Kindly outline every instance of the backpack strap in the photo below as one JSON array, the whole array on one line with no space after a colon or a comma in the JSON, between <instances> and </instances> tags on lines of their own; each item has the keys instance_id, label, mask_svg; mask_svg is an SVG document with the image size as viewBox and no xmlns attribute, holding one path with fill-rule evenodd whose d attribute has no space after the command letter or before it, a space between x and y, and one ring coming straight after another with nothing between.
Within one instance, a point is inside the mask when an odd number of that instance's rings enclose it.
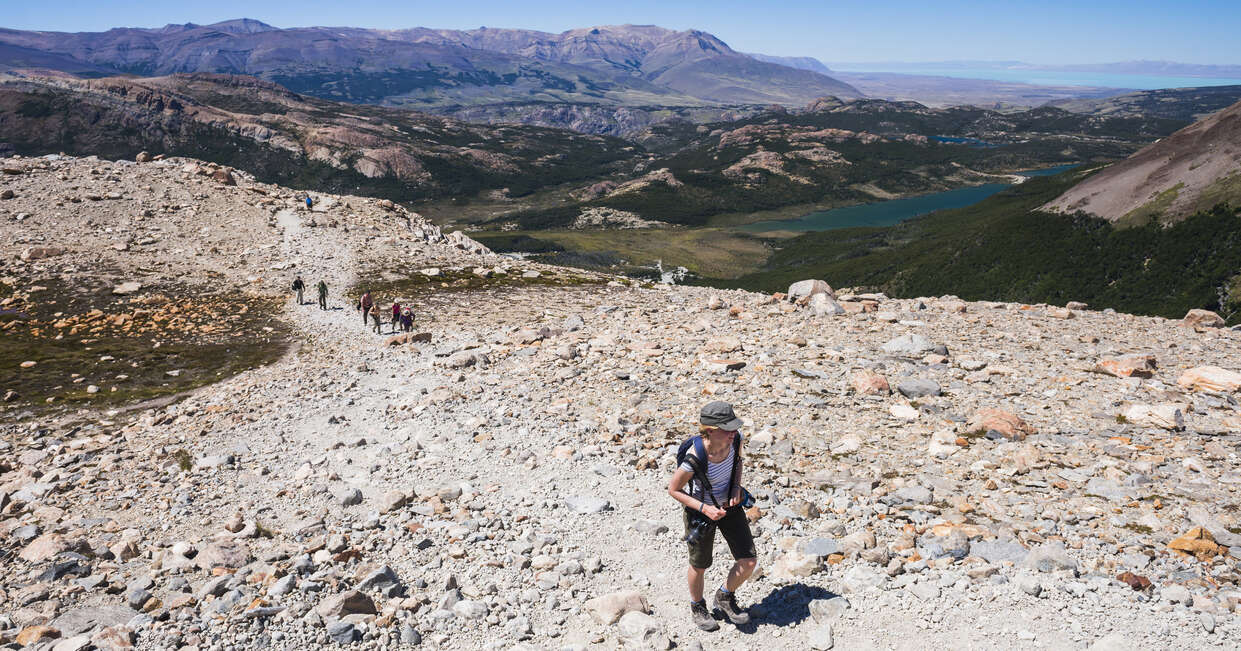
<instances>
[{"instance_id":1,"label":"backpack strap","mask_svg":"<svg viewBox=\"0 0 1241 651\"><path fill-rule=\"evenodd\" d=\"M738 486L740 482L741 458L741 448L742 436L739 431L734 437L733 448L733 452L734 460L732 472L730 475L729 492L727 494L730 498L734 488Z\"/></svg>"},{"instance_id":2,"label":"backpack strap","mask_svg":"<svg viewBox=\"0 0 1241 651\"><path fill-rule=\"evenodd\" d=\"M691 441L694 452L698 459L704 463L707 461L707 455L704 442L702 439L701 435L692 438ZM703 470L705 474L705 467Z\"/></svg>"},{"instance_id":3,"label":"backpack strap","mask_svg":"<svg viewBox=\"0 0 1241 651\"><path fill-rule=\"evenodd\" d=\"M683 461L690 464L694 477L697 481L702 494L701 500L705 502L708 498L718 509L719 505L714 496L710 482L707 476L707 467L708 461L704 443L701 436L694 436L688 442L693 451L693 455L687 450Z\"/></svg>"}]
</instances>

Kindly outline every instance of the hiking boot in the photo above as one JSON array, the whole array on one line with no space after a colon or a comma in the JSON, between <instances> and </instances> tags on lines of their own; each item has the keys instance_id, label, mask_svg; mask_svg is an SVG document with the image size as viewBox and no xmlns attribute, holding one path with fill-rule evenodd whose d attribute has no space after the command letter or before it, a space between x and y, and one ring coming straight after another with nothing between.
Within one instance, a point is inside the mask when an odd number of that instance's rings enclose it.
<instances>
[{"instance_id":1,"label":"hiking boot","mask_svg":"<svg viewBox=\"0 0 1241 651\"><path fill-rule=\"evenodd\" d=\"M715 594L714 603L715 608L723 612L728 619L735 625L744 625L749 623L751 619L749 614L737 606L734 593L727 593L722 590L718 590Z\"/></svg>"},{"instance_id":2,"label":"hiking boot","mask_svg":"<svg viewBox=\"0 0 1241 651\"><path fill-rule=\"evenodd\" d=\"M705 599L701 602L691 603L691 613L694 624L703 631L714 631L718 629L719 625L708 611Z\"/></svg>"}]
</instances>

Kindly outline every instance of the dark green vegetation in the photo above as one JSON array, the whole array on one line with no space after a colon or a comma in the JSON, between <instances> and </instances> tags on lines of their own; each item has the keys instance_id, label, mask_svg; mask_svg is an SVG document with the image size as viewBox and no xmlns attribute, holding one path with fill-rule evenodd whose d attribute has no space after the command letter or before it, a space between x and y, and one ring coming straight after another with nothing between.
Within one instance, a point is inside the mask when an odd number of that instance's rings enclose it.
<instances>
[{"instance_id":1,"label":"dark green vegetation","mask_svg":"<svg viewBox=\"0 0 1241 651\"><path fill-rule=\"evenodd\" d=\"M1071 300L1088 302L1095 310L1109 307L1126 312L1180 318L1191 308L1219 309L1231 324L1241 321L1241 293L1237 292L1241 258L1241 216L1226 203L1194 215L1168 228L1153 224L1118 229L1103 220L1081 216L1063 216L1036 212L1036 208L1080 180L1087 172L1069 172L1055 177L1035 178L967 208L939 212L886 228L846 229L807 234L782 242L761 271L735 280L702 280L706 284L782 292L790 282L810 277L823 278L835 286L862 286L901 296L954 294L968 300L1001 300L1062 305Z\"/></svg>"},{"instance_id":2,"label":"dark green vegetation","mask_svg":"<svg viewBox=\"0 0 1241 651\"><path fill-rule=\"evenodd\" d=\"M1134 117L1100 118L1049 108L1006 114L970 107L930 109L914 103L860 100L804 113L769 112L739 121L706 125L706 134L680 123L658 124L639 140L666 153L644 165L649 170L667 169L681 186L655 181L643 188L554 206L519 210L493 219L494 223L515 222L525 230L563 228L586 207L606 207L636 213L644 218L691 226L711 225L715 216L729 213L765 211L791 205L823 203L861 203L876 200L876 191L890 195L920 194L991 181L978 173L1002 173L1074 162L1113 160L1127 156L1149 142L1185 126L1185 121ZM823 163L804 153L818 149L838 153L847 163ZM938 142L935 137L968 139L972 144ZM755 155L776 161L777 170L755 159Z\"/></svg>"},{"instance_id":3,"label":"dark green vegetation","mask_svg":"<svg viewBox=\"0 0 1241 651\"><path fill-rule=\"evenodd\" d=\"M16 307L5 313L0 326L11 324L0 337L0 395L12 390L17 394L0 405L0 411L58 409L64 406L112 406L171 395L209 384L278 359L288 347L287 327L273 316L280 310L276 300L234 295L209 295L182 287L163 288L167 294L185 298L156 305L134 303L111 295L109 284L85 282L69 285L56 278L41 278L17 283L22 292L0 284L0 298L16 297ZM138 315L127 327L115 325L109 319L121 314ZM100 388L96 394L86 391L91 384ZM21 368L25 361L37 362L33 367ZM131 327L150 323L157 328Z\"/></svg>"}]
</instances>

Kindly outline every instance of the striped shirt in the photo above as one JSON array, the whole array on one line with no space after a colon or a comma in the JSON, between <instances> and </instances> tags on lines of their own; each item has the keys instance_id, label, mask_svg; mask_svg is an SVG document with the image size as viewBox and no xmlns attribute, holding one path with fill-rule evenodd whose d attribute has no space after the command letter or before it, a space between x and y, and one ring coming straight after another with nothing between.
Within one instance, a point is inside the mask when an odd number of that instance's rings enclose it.
<instances>
[{"instance_id":1,"label":"striped shirt","mask_svg":"<svg viewBox=\"0 0 1241 651\"><path fill-rule=\"evenodd\" d=\"M707 460L707 478L716 501L722 507L727 501L734 461L735 452L730 444L727 458L717 463ZM710 503L696 477L690 480L687 487L687 493L697 499ZM688 456L696 456L692 448L687 454L687 459L679 466L680 470L693 472L693 468L688 460Z\"/></svg>"}]
</instances>

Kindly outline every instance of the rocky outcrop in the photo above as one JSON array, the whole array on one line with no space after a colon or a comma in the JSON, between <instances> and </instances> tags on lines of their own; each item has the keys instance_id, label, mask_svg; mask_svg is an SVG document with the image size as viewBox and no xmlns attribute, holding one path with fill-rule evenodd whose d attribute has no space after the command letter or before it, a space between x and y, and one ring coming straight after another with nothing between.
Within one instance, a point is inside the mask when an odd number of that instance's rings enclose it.
<instances>
[{"instance_id":1,"label":"rocky outcrop","mask_svg":"<svg viewBox=\"0 0 1241 651\"><path fill-rule=\"evenodd\" d=\"M0 77L0 134L19 151L36 154L66 152L132 159L140 155L211 154L212 162L243 169L266 181L305 179L307 166L323 166L311 191L362 191L402 199L456 191L457 178L430 172L445 167L466 170L486 187L502 188L514 182L541 184L562 175L580 176L586 171L565 155L590 149L590 157L600 162L633 157L616 142L596 137L521 126L487 127L402 110L352 107L301 96L267 81L212 73L151 78L112 78L85 80L43 77Z\"/></svg>"}]
</instances>

